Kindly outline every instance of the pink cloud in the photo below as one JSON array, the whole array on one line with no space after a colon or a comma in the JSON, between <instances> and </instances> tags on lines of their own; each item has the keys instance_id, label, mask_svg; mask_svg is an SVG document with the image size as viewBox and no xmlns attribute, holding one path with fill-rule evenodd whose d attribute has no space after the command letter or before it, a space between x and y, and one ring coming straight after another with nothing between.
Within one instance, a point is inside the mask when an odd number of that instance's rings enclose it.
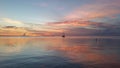
<instances>
[{"instance_id":1,"label":"pink cloud","mask_svg":"<svg viewBox=\"0 0 120 68\"><path fill-rule=\"evenodd\" d=\"M57 28L62 28L63 26L64 29L69 28L74 28L79 27L92 29L93 27L94 29L93 25L96 26L97 26L98 23L94 22L87 21L77 20L69 20L69 21L55 22L46 24L52 27L57 26Z\"/></svg>"},{"instance_id":2,"label":"pink cloud","mask_svg":"<svg viewBox=\"0 0 120 68\"><path fill-rule=\"evenodd\" d=\"M65 20L74 19L82 19L87 20L96 18L107 17L111 17L116 14L120 14L120 4L119 6L120 1L116 0L113 2L113 0L107 1L109 0L105 1L102 1L104 0L100 1L96 0L101 3L96 3L92 4L84 5L80 7L75 9L75 10L72 11L64 17Z\"/></svg>"}]
</instances>

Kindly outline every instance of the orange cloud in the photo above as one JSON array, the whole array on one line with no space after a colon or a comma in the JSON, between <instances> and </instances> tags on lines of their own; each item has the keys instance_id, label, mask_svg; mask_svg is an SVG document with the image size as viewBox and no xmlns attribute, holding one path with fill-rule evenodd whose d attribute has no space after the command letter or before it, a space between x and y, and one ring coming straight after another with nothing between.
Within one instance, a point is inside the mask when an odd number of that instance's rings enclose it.
<instances>
[{"instance_id":1,"label":"orange cloud","mask_svg":"<svg viewBox=\"0 0 120 68\"><path fill-rule=\"evenodd\" d=\"M6 23L18 25L23 25L25 24L20 21L14 20L7 18L1 18L2 21Z\"/></svg>"},{"instance_id":2,"label":"orange cloud","mask_svg":"<svg viewBox=\"0 0 120 68\"><path fill-rule=\"evenodd\" d=\"M15 27L11 26L7 26L0 29L0 36L23 36L25 32L26 36L54 36L59 35L62 31L62 29L60 29L49 27L43 27L45 28L41 27L43 28L38 27L38 29L30 29L22 27ZM9 28L8 29L8 27L9 27Z\"/></svg>"},{"instance_id":3,"label":"orange cloud","mask_svg":"<svg viewBox=\"0 0 120 68\"><path fill-rule=\"evenodd\" d=\"M1 28L0 33L0 35L9 36L13 35L17 36L15 35L20 35L20 36L24 34L22 33L28 32L25 28L17 27L13 27L9 28L7 27L3 27L5 28Z\"/></svg>"}]
</instances>

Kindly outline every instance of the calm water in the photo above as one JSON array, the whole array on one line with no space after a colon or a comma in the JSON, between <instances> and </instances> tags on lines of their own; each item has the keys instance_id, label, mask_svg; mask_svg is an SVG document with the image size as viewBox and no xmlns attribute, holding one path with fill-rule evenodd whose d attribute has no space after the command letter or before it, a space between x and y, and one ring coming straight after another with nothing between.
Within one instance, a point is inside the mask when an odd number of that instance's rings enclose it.
<instances>
[{"instance_id":1,"label":"calm water","mask_svg":"<svg viewBox=\"0 0 120 68\"><path fill-rule=\"evenodd\" d=\"M0 68L120 68L120 37L82 37L60 38L58 37L55 38L47 37L46 38L42 37L34 38L36 37L8 37L10 38L5 37L1 37L0 40Z\"/></svg>"}]
</instances>

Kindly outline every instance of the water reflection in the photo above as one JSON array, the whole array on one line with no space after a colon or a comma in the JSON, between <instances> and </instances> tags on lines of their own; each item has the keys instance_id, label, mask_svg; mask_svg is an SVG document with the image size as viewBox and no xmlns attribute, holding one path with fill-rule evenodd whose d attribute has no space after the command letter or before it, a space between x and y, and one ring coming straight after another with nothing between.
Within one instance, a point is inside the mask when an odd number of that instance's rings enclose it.
<instances>
[{"instance_id":1,"label":"water reflection","mask_svg":"<svg viewBox=\"0 0 120 68\"><path fill-rule=\"evenodd\" d=\"M95 38L91 37L85 38L49 38L51 37L45 38L24 38L17 37L13 38L0 38L0 68L14 68L18 67L27 68L112 68L113 65L116 68L120 68L120 58L119 60L120 54L119 56L120 50L119 51L120 47L120 39L116 38Z\"/></svg>"}]
</instances>

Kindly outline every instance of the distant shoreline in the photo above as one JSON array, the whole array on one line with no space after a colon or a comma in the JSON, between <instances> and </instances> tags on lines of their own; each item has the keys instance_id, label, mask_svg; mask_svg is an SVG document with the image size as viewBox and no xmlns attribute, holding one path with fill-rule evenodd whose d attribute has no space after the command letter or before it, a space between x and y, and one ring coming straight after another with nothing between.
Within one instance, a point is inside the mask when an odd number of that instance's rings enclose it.
<instances>
[{"instance_id":1,"label":"distant shoreline","mask_svg":"<svg viewBox=\"0 0 120 68\"><path fill-rule=\"evenodd\" d=\"M66 36L66 38L120 38L120 36ZM11 37L20 38L31 38L33 37L38 38L36 37L41 38L49 37L53 38L58 37L58 38L62 36L0 36L0 38L7 38Z\"/></svg>"}]
</instances>

